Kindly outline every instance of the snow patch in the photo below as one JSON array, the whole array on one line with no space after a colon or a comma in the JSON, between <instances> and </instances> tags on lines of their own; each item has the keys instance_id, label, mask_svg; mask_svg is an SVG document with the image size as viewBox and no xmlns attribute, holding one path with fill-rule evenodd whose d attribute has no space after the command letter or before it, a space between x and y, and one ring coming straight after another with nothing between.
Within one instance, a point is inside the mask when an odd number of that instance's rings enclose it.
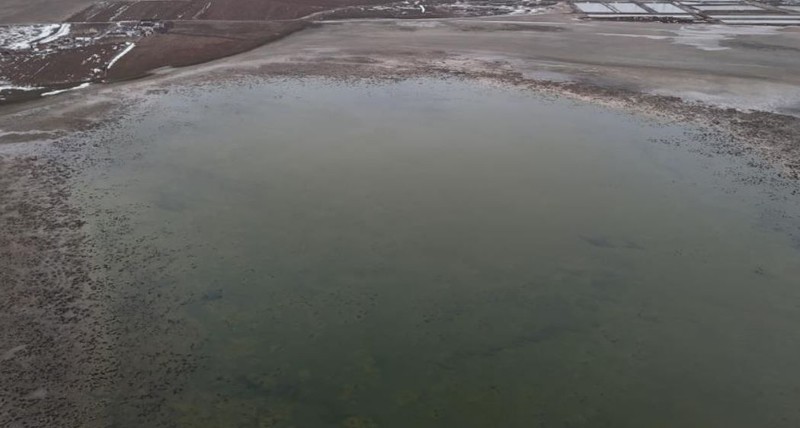
<instances>
[{"instance_id":1,"label":"snow patch","mask_svg":"<svg viewBox=\"0 0 800 428\"><path fill-rule=\"evenodd\" d=\"M36 45L50 43L69 34L71 28L71 24L49 24L45 25L22 25L0 26L0 49L14 50L14 51L31 49Z\"/></svg>"},{"instance_id":2,"label":"snow patch","mask_svg":"<svg viewBox=\"0 0 800 428\"><path fill-rule=\"evenodd\" d=\"M41 96L49 96L56 95L67 92L75 90L83 89L88 87L92 84L88 82L87 82L77 86L65 89L52 91L43 93L42 92Z\"/></svg>"},{"instance_id":3,"label":"snow patch","mask_svg":"<svg viewBox=\"0 0 800 428\"><path fill-rule=\"evenodd\" d=\"M71 24L62 24L57 31L53 34L37 41L37 44L45 44L53 42L61 38L66 36L70 34L71 28Z\"/></svg>"},{"instance_id":4,"label":"snow patch","mask_svg":"<svg viewBox=\"0 0 800 428\"><path fill-rule=\"evenodd\" d=\"M516 6L514 7L510 7L509 15L534 15L540 13L542 9L522 6ZM503 8L509 8L508 6Z\"/></svg>"},{"instance_id":5,"label":"snow patch","mask_svg":"<svg viewBox=\"0 0 800 428\"><path fill-rule=\"evenodd\" d=\"M125 12L130 8L130 5L123 5L121 6L120 6L116 13L108 20L112 22L115 21Z\"/></svg>"},{"instance_id":6,"label":"snow patch","mask_svg":"<svg viewBox=\"0 0 800 428\"><path fill-rule=\"evenodd\" d=\"M193 19L197 19L207 12L206 11L211 7L212 1L209 1L202 9L193 16Z\"/></svg>"},{"instance_id":7,"label":"snow patch","mask_svg":"<svg viewBox=\"0 0 800 428\"><path fill-rule=\"evenodd\" d=\"M0 80L0 92L7 91L36 91L42 88L37 87L27 86L20 86L14 85L9 82L4 80Z\"/></svg>"},{"instance_id":8,"label":"snow patch","mask_svg":"<svg viewBox=\"0 0 800 428\"><path fill-rule=\"evenodd\" d=\"M130 42L132 43L128 43L126 48L124 49L112 59L109 63L106 68L109 69L117 62L123 57L131 51L136 46L135 43Z\"/></svg>"}]
</instances>

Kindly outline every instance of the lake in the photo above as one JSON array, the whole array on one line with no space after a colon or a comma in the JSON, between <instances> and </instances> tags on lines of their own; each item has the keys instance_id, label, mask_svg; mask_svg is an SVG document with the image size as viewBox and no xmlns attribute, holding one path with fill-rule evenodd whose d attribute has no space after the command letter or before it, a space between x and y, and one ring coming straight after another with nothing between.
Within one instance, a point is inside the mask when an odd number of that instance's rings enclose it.
<instances>
[{"instance_id":1,"label":"lake","mask_svg":"<svg viewBox=\"0 0 800 428\"><path fill-rule=\"evenodd\" d=\"M171 88L167 94L152 95L130 117L84 137L98 143L95 165L75 180L82 190L75 200L91 212L89 226L115 296L117 357L121 383L97 395L110 404L108 417L112 426L245 427L795 427L800 423L800 199L771 171L748 166L748 158L715 154L714 138L691 126L671 124L591 105L467 81L413 80L382 83L254 79L224 84Z\"/></svg>"}]
</instances>

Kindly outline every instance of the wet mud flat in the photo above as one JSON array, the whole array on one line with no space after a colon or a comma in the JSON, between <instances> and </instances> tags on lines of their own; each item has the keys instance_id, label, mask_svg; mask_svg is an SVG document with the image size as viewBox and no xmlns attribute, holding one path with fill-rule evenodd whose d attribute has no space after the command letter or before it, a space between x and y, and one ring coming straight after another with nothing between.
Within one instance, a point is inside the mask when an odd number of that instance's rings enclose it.
<instances>
[{"instance_id":1,"label":"wet mud flat","mask_svg":"<svg viewBox=\"0 0 800 428\"><path fill-rule=\"evenodd\" d=\"M339 63L307 69L297 64L259 70L273 77L212 78L131 95L133 108L48 147L4 146L4 222L12 224L3 247L19 249L34 232L68 246L51 245L74 258L56 260L66 272L32 285L25 270L48 272L38 251L27 258L8 258L21 297L28 286L70 290L66 298L43 293L38 301L15 300L13 313L69 314L42 324L63 325L84 305L91 307L72 330L41 344L23 340L38 324L19 324L4 355L22 367L33 356L63 365L25 382L19 369L1 373L20 386L4 403L19 423L35 426L66 416L105 426L212 426L232 422L237 426L466 426L546 424L588 426L667 419L679 425L698 420L725 420L727 426L790 426L800 418L787 403L794 402L793 324L797 317L796 261L796 183L753 151L734 152L730 135L660 117L632 116L583 102L625 98L565 87L532 86L525 92L513 77L426 69L445 80L421 78L420 68L389 77ZM90 412L70 416L55 398L91 403ZM55 196L34 198L18 189L53 189ZM74 352L66 359L44 351L53 344ZM35 222L22 224L18 212ZM65 215L50 215L60 205ZM629 412L634 397L639 411Z\"/></svg>"},{"instance_id":2,"label":"wet mud flat","mask_svg":"<svg viewBox=\"0 0 800 428\"><path fill-rule=\"evenodd\" d=\"M90 397L91 392L104 386L110 373L105 371L109 344L106 339L103 312L104 304L92 266L88 261L89 254L83 229L85 215L67 202L71 191L67 183L74 170L62 163L46 156L26 154L27 150L17 153L4 152L0 159L0 282L2 289L0 303L0 382L3 386L0 398L0 424L9 427L45 426L54 424L78 425L89 421L100 404Z\"/></svg>"},{"instance_id":3,"label":"wet mud flat","mask_svg":"<svg viewBox=\"0 0 800 428\"><path fill-rule=\"evenodd\" d=\"M159 401L155 394L168 388L171 392L180 388L182 376L192 371L196 360L181 343L180 339L170 337L170 347L153 345L167 330L170 335L183 330L182 323L167 319L164 301L147 292L159 283L123 275L135 256L136 263L147 262L155 269L169 262L163 250L155 254L143 239L134 246L102 247L103 238L125 236L130 225L120 211L99 213L74 202L81 189L75 186L74 178L99 163L97 153L89 151L86 141L74 136L57 142L4 144L0 157L0 318L0 425L11 428L63 426L106 427L120 417L107 406L121 397L138 400L130 409L143 421L158 417ZM141 358L145 351L160 356L157 366L144 372L131 370L131 359ZM89 226L86 221L93 216L102 216L103 222Z\"/></svg>"}]
</instances>

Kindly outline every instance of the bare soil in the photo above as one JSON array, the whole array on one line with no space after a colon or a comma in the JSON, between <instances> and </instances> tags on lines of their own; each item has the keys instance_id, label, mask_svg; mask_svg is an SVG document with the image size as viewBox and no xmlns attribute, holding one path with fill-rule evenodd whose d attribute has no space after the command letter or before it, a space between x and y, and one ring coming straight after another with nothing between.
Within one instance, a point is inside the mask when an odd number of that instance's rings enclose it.
<instances>
[{"instance_id":1,"label":"bare soil","mask_svg":"<svg viewBox=\"0 0 800 428\"><path fill-rule=\"evenodd\" d=\"M290 22L264 22L242 23L220 22L184 22L176 23L169 33L156 35L142 40L134 51L122 58L116 66L107 73L106 80L122 80L140 77L155 69L166 66L181 67L197 64L246 51L288 35L304 28L307 24L303 22L292 21Z\"/></svg>"},{"instance_id":2,"label":"bare soil","mask_svg":"<svg viewBox=\"0 0 800 428\"><path fill-rule=\"evenodd\" d=\"M194 0L186 1L176 0L171 1L106 2L95 4L69 17L67 22L96 22L138 20L222 20L245 21L272 20L288 20L297 19L313 13L345 6L388 3L390 0L299 0L295 1L277 0Z\"/></svg>"}]
</instances>

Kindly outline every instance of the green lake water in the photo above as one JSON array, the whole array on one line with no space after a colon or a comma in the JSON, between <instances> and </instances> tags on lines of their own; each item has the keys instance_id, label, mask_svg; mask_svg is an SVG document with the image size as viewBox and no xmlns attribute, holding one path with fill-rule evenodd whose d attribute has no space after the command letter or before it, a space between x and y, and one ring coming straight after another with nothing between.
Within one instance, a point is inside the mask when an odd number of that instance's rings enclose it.
<instances>
[{"instance_id":1,"label":"green lake water","mask_svg":"<svg viewBox=\"0 0 800 428\"><path fill-rule=\"evenodd\" d=\"M119 358L130 381L107 393L113 426L246 427L653 427L800 427L800 198L779 178L763 185L744 178L775 175L747 165L747 159L720 155L694 129L659 123L597 107L472 83L423 80L377 84L342 84L319 80L274 80L180 89L148 98L146 110L114 127L88 136L104 141L105 161L85 174L82 198L97 210L92 233L117 258L110 275L131 304L119 303L120 322L150 313L121 335ZM171 378L164 362L174 351L194 361L195 369ZM108 218L123 218L111 228Z\"/></svg>"}]
</instances>

